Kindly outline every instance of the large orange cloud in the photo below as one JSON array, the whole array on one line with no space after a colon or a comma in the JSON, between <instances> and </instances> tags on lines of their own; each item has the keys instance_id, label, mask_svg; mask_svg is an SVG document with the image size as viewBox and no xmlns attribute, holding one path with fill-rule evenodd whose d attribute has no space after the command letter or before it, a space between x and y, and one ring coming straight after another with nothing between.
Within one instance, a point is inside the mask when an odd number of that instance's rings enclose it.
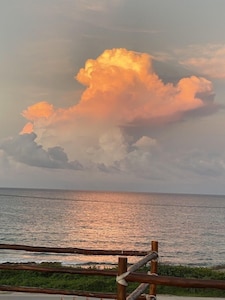
<instances>
[{"instance_id":1,"label":"large orange cloud","mask_svg":"<svg viewBox=\"0 0 225 300\"><path fill-rule=\"evenodd\" d=\"M150 55L128 51L124 49L105 50L96 60L88 60L85 65L85 68L81 69L75 78L87 87L81 98L79 105L76 107L84 114L109 119L122 125L132 122L137 119L151 120L161 117L166 117L173 118L174 114L191 110L204 106L204 99L197 97L200 95L209 94L213 93L213 88L211 82L201 77L194 76L180 80L177 85L163 83L153 70Z\"/></svg>"},{"instance_id":2,"label":"large orange cloud","mask_svg":"<svg viewBox=\"0 0 225 300\"><path fill-rule=\"evenodd\" d=\"M30 133L34 131L34 125L38 123L40 123L41 120L44 121L44 126L46 125L46 121L53 115L54 111L53 105L50 104L44 101L42 101L30 106L25 110L22 113L23 116L30 121L26 124L21 132L21 134Z\"/></svg>"},{"instance_id":3,"label":"large orange cloud","mask_svg":"<svg viewBox=\"0 0 225 300\"><path fill-rule=\"evenodd\" d=\"M53 122L59 119L72 119L78 116L82 118L110 120L118 125L127 123L139 118L149 120L159 117L168 116L172 118L173 114L195 109L205 105L204 100L204 94L208 95L213 93L212 83L204 78L193 76L189 78L184 78L179 81L177 85L169 84L164 84L153 70L150 55L135 52L124 49L113 49L104 51L95 61L91 59L86 62L85 67L78 72L76 79L81 83L87 86L78 104L67 109L61 109L54 111L55 115ZM34 123L41 119L49 119L53 114L53 106L43 101L32 106L23 112L23 116ZM202 98L198 97L201 93Z\"/></svg>"},{"instance_id":4,"label":"large orange cloud","mask_svg":"<svg viewBox=\"0 0 225 300\"><path fill-rule=\"evenodd\" d=\"M26 118L31 121L35 121L42 118L48 119L52 114L53 112L53 106L50 104L44 101L37 103L29 107L24 111L23 111L22 115Z\"/></svg>"},{"instance_id":5,"label":"large orange cloud","mask_svg":"<svg viewBox=\"0 0 225 300\"><path fill-rule=\"evenodd\" d=\"M205 78L194 76L182 79L176 84L164 84L152 68L152 57L145 53L139 53L122 49L105 50L97 59L89 59L76 76L77 80L86 87L79 102L72 107L56 109L50 104L46 102L41 102L29 107L23 112L23 116L29 120L29 124L24 127L22 133L29 133L32 129L37 136L37 141L45 147L50 147L54 145L63 147L71 159L77 159L77 155L81 160L83 164L85 160L90 162L93 158L100 163L112 162L113 158L117 161L125 157L132 140L128 138L120 129L130 125L138 126L139 122L151 125L163 122L169 122L179 118L186 112L207 106L209 102L205 100L210 98L213 93L212 83Z\"/></svg>"}]
</instances>

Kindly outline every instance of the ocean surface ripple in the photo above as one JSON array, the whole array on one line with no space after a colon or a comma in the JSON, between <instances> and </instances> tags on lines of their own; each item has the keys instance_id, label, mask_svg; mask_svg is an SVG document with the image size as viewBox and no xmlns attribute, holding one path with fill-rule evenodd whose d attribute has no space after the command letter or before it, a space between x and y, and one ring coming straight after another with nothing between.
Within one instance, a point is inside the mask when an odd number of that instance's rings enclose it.
<instances>
[{"instance_id":1,"label":"ocean surface ripple","mask_svg":"<svg viewBox=\"0 0 225 300\"><path fill-rule=\"evenodd\" d=\"M150 250L152 240L157 240L159 244L159 261L163 263L202 266L212 266L224 264L225 250L224 230L225 226L225 196L165 194L135 193L103 192L25 189L2 189L0 191L0 243L19 244L48 247L75 247L87 249L134 250ZM105 257L64 254L36 253L22 251L0 250L0 262L32 262L55 261L69 265L82 264L86 265L91 264L95 265L102 264L110 265L117 263L117 257ZM136 258L129 258L130 263Z\"/></svg>"}]
</instances>

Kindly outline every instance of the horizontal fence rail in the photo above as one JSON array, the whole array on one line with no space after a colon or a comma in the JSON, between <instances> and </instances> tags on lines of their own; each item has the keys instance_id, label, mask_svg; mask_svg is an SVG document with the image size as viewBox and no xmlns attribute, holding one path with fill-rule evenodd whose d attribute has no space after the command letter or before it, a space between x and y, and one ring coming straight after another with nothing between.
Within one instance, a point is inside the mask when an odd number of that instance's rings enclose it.
<instances>
[{"instance_id":1,"label":"horizontal fence rail","mask_svg":"<svg viewBox=\"0 0 225 300\"><path fill-rule=\"evenodd\" d=\"M58 273L79 274L89 276L108 276L115 277L117 284L117 294L81 291L31 287L14 286L0 285L0 291L24 292L31 293L56 294L63 295L68 295L115 299L121 300L128 299L126 300L144 299L147 295L149 299L156 299L156 285L181 287L186 288L209 288L225 290L225 280L195 279L166 276L157 275L158 242L153 241L152 244L151 251L139 251L105 250L97 250L74 248L37 247L23 245L7 244L0 244L0 249L29 251L34 252L79 254L88 255L118 255L118 270L102 269L85 269L70 267L52 267L35 264L9 263L0 264L0 270L15 270L32 271L54 273ZM136 263L127 268L127 256L145 256ZM126 292L126 287L129 282L141 283L129 296ZM137 272L137 270L149 261L151 262L150 267L150 272L146 274L142 272ZM142 294L150 284L149 293L146 295Z\"/></svg>"},{"instance_id":2,"label":"horizontal fence rail","mask_svg":"<svg viewBox=\"0 0 225 300\"><path fill-rule=\"evenodd\" d=\"M122 250L102 250L86 249L67 247L58 248L56 247L41 247L35 246L37 247L24 245L14 244L0 244L0 249L11 250L17 250L33 252L57 253L61 253L89 255L109 255L115 256L113 255L128 256L144 256L148 254L148 252L146 251L142 251Z\"/></svg>"},{"instance_id":3,"label":"horizontal fence rail","mask_svg":"<svg viewBox=\"0 0 225 300\"><path fill-rule=\"evenodd\" d=\"M125 257L130 256L146 256L149 252L145 251L123 250L99 250L85 249L70 247L63 247L59 248L53 247L46 247L32 246L16 244L0 244L0 249L5 250L28 251L28 252L55 253L73 254L90 255L96 255L121 256ZM42 266L34 264L21 263L17 264L11 263L0 264L0 270L11 270L32 271L54 273L65 273L72 274L105 276L111 276L116 278L117 274L117 271L110 270L90 269L86 269L66 267L50 267ZM88 297L103 298L116 299L118 295L111 293L107 293L91 292L76 290L64 290L60 289L40 288L34 287L12 286L0 285L0 291L9 291L16 292L35 293L50 294L69 295L84 296ZM139 299L145 300L145 297L139 297Z\"/></svg>"},{"instance_id":4,"label":"horizontal fence rail","mask_svg":"<svg viewBox=\"0 0 225 300\"><path fill-rule=\"evenodd\" d=\"M92 275L111 276L115 276L117 275L117 271L110 270L92 269L86 269L67 267L59 267L61 268L55 267L47 267L35 265L21 264L10 264L6 263L4 264L0 264L0 269L5 270L21 270L42 272L55 273L80 274L78 275Z\"/></svg>"},{"instance_id":5,"label":"horizontal fence rail","mask_svg":"<svg viewBox=\"0 0 225 300\"><path fill-rule=\"evenodd\" d=\"M37 293L46 294L65 295L81 296L88 297L93 297L102 299L105 298L112 299L116 299L116 294L106 293L94 292L90 292L74 290L66 290L58 289L42 288L28 287L12 286L0 285L0 291L16 292L29 293ZM140 299L145 300L144 296Z\"/></svg>"},{"instance_id":6,"label":"horizontal fence rail","mask_svg":"<svg viewBox=\"0 0 225 300\"><path fill-rule=\"evenodd\" d=\"M154 275L148 275L137 273L131 273L126 277L126 281L130 282L151 283L158 285L172 286L188 288L214 288L218 289L225 290L225 281L223 280L214 280L196 279L182 278L178 277Z\"/></svg>"}]
</instances>

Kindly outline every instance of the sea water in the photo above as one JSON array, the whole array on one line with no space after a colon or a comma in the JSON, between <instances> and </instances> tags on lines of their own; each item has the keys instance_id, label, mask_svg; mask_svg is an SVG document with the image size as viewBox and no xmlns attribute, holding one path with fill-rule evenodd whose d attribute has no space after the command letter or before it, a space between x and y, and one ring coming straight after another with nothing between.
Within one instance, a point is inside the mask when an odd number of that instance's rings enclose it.
<instances>
[{"instance_id":1,"label":"sea water","mask_svg":"<svg viewBox=\"0 0 225 300\"><path fill-rule=\"evenodd\" d=\"M151 240L159 241L159 261L163 263L202 266L211 266L224 264L225 260L225 196L167 194L133 193L52 190L28 189L11 189L1 188L0 193L0 243L9 244L20 244L32 246L55 247L74 247L88 249L133 250L142 250L147 251L151 249ZM69 265L84 264L116 264L118 257L73 255L74 254L34 253L22 251L0 250L0 262L41 262L45 261L58 262ZM132 260L135 258L129 258L128 261Z\"/></svg>"}]
</instances>

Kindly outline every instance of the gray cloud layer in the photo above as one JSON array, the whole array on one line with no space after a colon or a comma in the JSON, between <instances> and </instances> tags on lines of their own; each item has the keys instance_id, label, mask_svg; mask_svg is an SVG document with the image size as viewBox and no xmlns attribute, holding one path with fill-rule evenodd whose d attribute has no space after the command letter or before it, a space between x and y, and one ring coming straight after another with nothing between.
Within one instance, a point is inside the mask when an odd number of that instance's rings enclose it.
<instances>
[{"instance_id":1,"label":"gray cloud layer","mask_svg":"<svg viewBox=\"0 0 225 300\"><path fill-rule=\"evenodd\" d=\"M9 156L13 157L14 160L28 165L43 168L69 169L80 170L82 169L82 165L75 161L69 163L67 155L62 148L58 146L49 148L45 151L42 146L37 144L35 141L36 137L37 137L35 133L30 134L26 134L17 136L17 137L4 140L0 145L0 149L4 150Z\"/></svg>"}]
</instances>

